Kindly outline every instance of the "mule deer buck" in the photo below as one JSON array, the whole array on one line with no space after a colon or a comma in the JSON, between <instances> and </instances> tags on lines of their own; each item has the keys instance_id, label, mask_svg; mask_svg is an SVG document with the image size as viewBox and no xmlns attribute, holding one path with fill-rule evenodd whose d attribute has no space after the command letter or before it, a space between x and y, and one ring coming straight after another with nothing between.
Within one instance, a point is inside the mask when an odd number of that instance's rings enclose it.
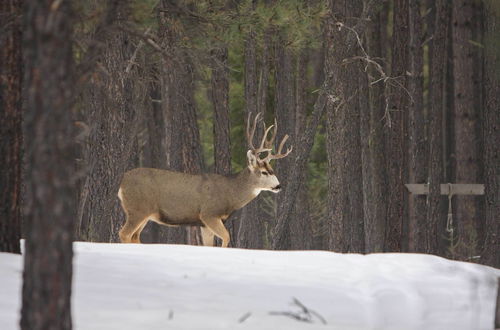
<instances>
[{"instance_id":1,"label":"mule deer buck","mask_svg":"<svg viewBox=\"0 0 500 330\"><path fill-rule=\"evenodd\" d=\"M141 232L149 220L168 226L197 225L201 226L202 239L205 246L214 246L214 235L222 239L222 247L228 247L230 236L224 225L224 221L230 216L232 212L243 207L265 190L276 193L281 190L280 184L270 164L270 160L284 158L293 150L290 146L285 153L281 152L289 135L285 135L279 146L276 154L272 153L273 145L277 131L277 123L268 127L264 124L264 133L258 148L253 147L253 139L257 125L261 118L259 113L255 117L251 127L251 115L249 115L246 129L247 141L250 148L247 152L248 166L238 174L227 176L215 174L207 174L195 175L172 171L148 168L137 168L125 173L118 194L123 209L126 215L126 222L119 234L122 243L140 243L140 236ZM268 140L268 134L273 129L272 136ZM266 153L265 157L261 158L262 153Z\"/></svg>"}]
</instances>

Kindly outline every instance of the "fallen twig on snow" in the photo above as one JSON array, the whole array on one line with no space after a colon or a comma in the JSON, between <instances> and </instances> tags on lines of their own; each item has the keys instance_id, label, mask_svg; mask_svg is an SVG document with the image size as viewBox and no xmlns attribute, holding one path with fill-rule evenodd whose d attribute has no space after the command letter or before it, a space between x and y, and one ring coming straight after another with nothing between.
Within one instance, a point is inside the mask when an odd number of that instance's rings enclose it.
<instances>
[{"instance_id":1,"label":"fallen twig on snow","mask_svg":"<svg viewBox=\"0 0 500 330\"><path fill-rule=\"evenodd\" d=\"M239 318L238 323L242 323L246 320L251 316L251 312L249 312L245 313L242 317Z\"/></svg>"},{"instance_id":2,"label":"fallen twig on snow","mask_svg":"<svg viewBox=\"0 0 500 330\"><path fill-rule=\"evenodd\" d=\"M322 324L327 324L326 320L317 312L308 308L296 298L293 296L293 304L299 307L301 311L295 312L289 311L277 312L273 311L268 313L271 315L281 315L289 317L294 319L298 321L309 323L314 323L314 317L320 320Z\"/></svg>"}]
</instances>

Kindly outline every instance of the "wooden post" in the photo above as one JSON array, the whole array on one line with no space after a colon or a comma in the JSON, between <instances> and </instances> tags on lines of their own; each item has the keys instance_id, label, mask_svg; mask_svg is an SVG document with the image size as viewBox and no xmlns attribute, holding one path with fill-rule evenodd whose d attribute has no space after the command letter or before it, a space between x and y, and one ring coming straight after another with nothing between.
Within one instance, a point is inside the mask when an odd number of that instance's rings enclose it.
<instances>
[{"instance_id":1,"label":"wooden post","mask_svg":"<svg viewBox=\"0 0 500 330\"><path fill-rule=\"evenodd\" d=\"M449 183L445 184L440 184L440 194L448 196L448 210L446 226L446 230L450 235L452 242L454 235L453 214L452 209L452 197L455 195L484 195L484 184L454 184ZM429 195L429 184L405 184L406 188L413 194L418 195Z\"/></svg>"},{"instance_id":2,"label":"wooden post","mask_svg":"<svg viewBox=\"0 0 500 330\"><path fill-rule=\"evenodd\" d=\"M484 195L484 184L440 184L441 191L441 195ZM427 195L429 192L429 184L405 184L410 193L418 195Z\"/></svg>"}]
</instances>

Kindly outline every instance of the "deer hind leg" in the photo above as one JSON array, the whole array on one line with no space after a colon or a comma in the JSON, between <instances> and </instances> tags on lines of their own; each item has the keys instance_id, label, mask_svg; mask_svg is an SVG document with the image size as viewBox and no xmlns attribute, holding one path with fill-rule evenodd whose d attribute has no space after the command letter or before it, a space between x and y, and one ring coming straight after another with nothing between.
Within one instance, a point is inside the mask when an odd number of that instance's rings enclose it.
<instances>
[{"instance_id":1,"label":"deer hind leg","mask_svg":"<svg viewBox=\"0 0 500 330\"><path fill-rule=\"evenodd\" d=\"M214 246L214 234L211 230L206 227L201 227L201 231L202 241L204 246Z\"/></svg>"},{"instance_id":2,"label":"deer hind leg","mask_svg":"<svg viewBox=\"0 0 500 330\"><path fill-rule=\"evenodd\" d=\"M141 243L140 239L140 235L142 231L148 222L148 221L147 217L141 224L136 231L132 234L131 241L133 243Z\"/></svg>"},{"instance_id":3,"label":"deer hind leg","mask_svg":"<svg viewBox=\"0 0 500 330\"><path fill-rule=\"evenodd\" d=\"M128 213L125 225L122 228L119 233L119 236L122 243L139 243L139 235L142 230L141 226L142 227L147 221L146 217L137 215L132 213ZM137 232L138 235L134 236Z\"/></svg>"},{"instance_id":4,"label":"deer hind leg","mask_svg":"<svg viewBox=\"0 0 500 330\"><path fill-rule=\"evenodd\" d=\"M204 223L205 227L204 229L206 229L210 230L213 234L221 239L222 239L222 247L227 247L229 243L230 239L230 236L222 221L222 219L218 218L204 218L202 217L201 221Z\"/></svg>"}]
</instances>

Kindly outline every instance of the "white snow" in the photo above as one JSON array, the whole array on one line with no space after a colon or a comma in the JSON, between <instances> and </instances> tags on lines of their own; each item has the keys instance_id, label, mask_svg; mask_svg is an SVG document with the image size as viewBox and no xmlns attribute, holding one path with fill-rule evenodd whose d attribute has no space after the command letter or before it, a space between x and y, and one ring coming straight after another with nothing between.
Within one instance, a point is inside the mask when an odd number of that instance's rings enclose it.
<instances>
[{"instance_id":1,"label":"white snow","mask_svg":"<svg viewBox=\"0 0 500 330\"><path fill-rule=\"evenodd\" d=\"M170 245L100 244L75 242L75 269L73 299L73 321L75 330L238 329L381 329L408 330L415 329L472 330L493 329L498 278L500 270L474 264L452 261L435 256L412 254L376 254L368 255L344 254L316 251L265 251ZM21 300L22 257L0 252L0 330L17 330ZM300 314L301 308L293 302L295 298L313 313ZM283 314L288 312L309 319L308 323Z\"/></svg>"}]
</instances>

